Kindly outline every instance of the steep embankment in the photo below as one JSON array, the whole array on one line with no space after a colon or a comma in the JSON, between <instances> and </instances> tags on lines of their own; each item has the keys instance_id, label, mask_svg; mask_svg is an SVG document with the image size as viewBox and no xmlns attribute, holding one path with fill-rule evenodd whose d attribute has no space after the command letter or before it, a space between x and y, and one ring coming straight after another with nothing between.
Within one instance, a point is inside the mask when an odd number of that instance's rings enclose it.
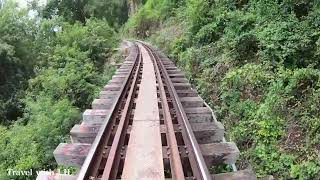
<instances>
[{"instance_id":1,"label":"steep embankment","mask_svg":"<svg viewBox=\"0 0 320 180\"><path fill-rule=\"evenodd\" d=\"M219 118L225 125L229 132L228 136L236 142L242 153L237 166L244 169L249 163L259 176L271 174L280 179L319 179L320 175L320 116L319 112L320 94L320 32L320 10L318 1L225 1L203 0L168 1L148 0L144 6L130 19L126 26L125 31L130 32L137 32L133 35L148 39L167 52L178 65L183 68L192 82L215 110Z\"/></svg>"}]
</instances>

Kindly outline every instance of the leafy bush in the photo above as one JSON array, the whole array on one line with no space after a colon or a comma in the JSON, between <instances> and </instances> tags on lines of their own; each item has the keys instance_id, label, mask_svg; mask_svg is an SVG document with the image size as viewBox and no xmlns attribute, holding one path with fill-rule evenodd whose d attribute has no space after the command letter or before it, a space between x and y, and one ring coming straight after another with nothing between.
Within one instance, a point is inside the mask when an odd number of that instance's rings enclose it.
<instances>
[{"instance_id":1,"label":"leafy bush","mask_svg":"<svg viewBox=\"0 0 320 180\"><path fill-rule=\"evenodd\" d=\"M293 165L291 168L291 175L293 178L300 179L306 179L319 178L320 176L320 169L319 160L318 162L310 161L305 161L298 165Z\"/></svg>"},{"instance_id":2,"label":"leafy bush","mask_svg":"<svg viewBox=\"0 0 320 180\"><path fill-rule=\"evenodd\" d=\"M104 64L107 58L111 56L112 49L118 41L115 37L115 32L103 21L95 19L89 19L86 26L83 26L77 23L72 25L64 22L57 21L57 23L49 24L52 27L50 29L60 26L62 30L61 32L57 31L54 37L55 41L51 44L54 45L50 50L52 53L46 56L48 58L47 67L39 70L38 76L31 80L30 81L30 95L35 98L40 93L45 92L50 96L56 99L62 99L67 97L74 105L82 109L83 109L92 101L97 90L108 80L100 77L104 70Z\"/></svg>"},{"instance_id":3,"label":"leafy bush","mask_svg":"<svg viewBox=\"0 0 320 180\"><path fill-rule=\"evenodd\" d=\"M7 169L27 170L32 169L34 170L54 168L55 163L52 153L58 143L68 140L66 135L74 124L79 121L80 112L75 108L72 105L67 99L58 101L50 98L44 93L44 94L38 96L37 100L27 99L26 102L27 109L24 116L24 119L19 121L9 129L7 130L2 129L2 135L0 141L1 146L0 147L1 173L4 179L12 178L19 179L25 179L28 177L7 177ZM32 179L35 177L30 177L28 178Z\"/></svg>"},{"instance_id":4,"label":"leafy bush","mask_svg":"<svg viewBox=\"0 0 320 180\"><path fill-rule=\"evenodd\" d=\"M119 40L115 32L106 21L93 18L86 20L86 26L76 22L72 24L65 22L63 18L59 17L51 19L38 19L36 26L28 25L36 19L28 19L24 16L12 15L11 11L21 13L14 6L7 9L0 9L0 14L6 14L0 18L0 31L3 35L0 39L0 51L1 63L5 71L0 70L0 73L4 73L9 76L3 80L8 85L1 86L4 92L15 91L8 97L9 101L0 94L0 119L5 114L2 110L9 107L6 103L11 103L19 99L23 107L15 106L21 108L21 117L9 126L0 126L0 179L35 179L36 173L31 177L22 176L18 177L7 176L7 169L30 170L54 169L57 165L53 157L53 151L59 143L67 141L69 132L72 126L81 120L81 111L89 106L100 89L110 79L115 69L110 65L112 52ZM10 28L19 30L11 33ZM22 84L17 88L14 84Z\"/></svg>"},{"instance_id":5,"label":"leafy bush","mask_svg":"<svg viewBox=\"0 0 320 180\"><path fill-rule=\"evenodd\" d=\"M184 0L147 0L143 6L139 9L137 13L132 16L125 25L124 28L124 32L128 35L133 35L144 38L144 37L148 37L150 36L152 32L156 31L160 24L159 22L168 17L172 14L171 9L177 7L176 4L177 5L183 1Z\"/></svg>"},{"instance_id":6,"label":"leafy bush","mask_svg":"<svg viewBox=\"0 0 320 180\"><path fill-rule=\"evenodd\" d=\"M162 28L149 39L166 50L169 54L185 72L192 83L196 85L197 89L215 110L228 131L226 135L236 142L242 154L236 166L244 168L251 164L258 176L273 175L278 179L319 179L319 131L319 109L319 71L319 41L319 1L270 1L266 0L250 1L236 1L188 0L176 10L172 10L175 16L169 18L160 26ZM167 29L172 29L176 26L184 31L166 37Z\"/></svg>"}]
</instances>

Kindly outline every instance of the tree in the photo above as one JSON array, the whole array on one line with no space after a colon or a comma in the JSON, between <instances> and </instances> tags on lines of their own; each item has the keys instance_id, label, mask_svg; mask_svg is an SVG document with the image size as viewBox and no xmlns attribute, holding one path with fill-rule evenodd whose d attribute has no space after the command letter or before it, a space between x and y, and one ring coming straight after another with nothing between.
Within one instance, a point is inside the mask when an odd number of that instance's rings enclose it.
<instances>
[{"instance_id":1,"label":"tree","mask_svg":"<svg viewBox=\"0 0 320 180\"><path fill-rule=\"evenodd\" d=\"M76 21L78 21L84 24L87 17L90 17L85 13L84 8L85 6L88 2L88 0L52 0L47 4L43 12L43 16L46 18L51 18L56 16L60 16L64 17L67 21L74 23Z\"/></svg>"},{"instance_id":2,"label":"tree","mask_svg":"<svg viewBox=\"0 0 320 180\"><path fill-rule=\"evenodd\" d=\"M51 20L39 17L33 18L27 15L27 10L19 10L14 3L8 4L0 11L0 116L1 120L0 129L0 179L35 179L35 177L7 177L7 168L23 170L30 170L53 169L57 167L53 155L53 151L60 142L65 141L72 126L80 120L82 110L89 107L99 90L106 83L113 71L105 73L105 64L111 55L112 50L118 43L118 37L114 29L110 27L106 21L95 18L85 19L85 25L76 20L71 23L65 21L65 18L52 16ZM80 16L72 16L71 18Z\"/></svg>"},{"instance_id":3,"label":"tree","mask_svg":"<svg viewBox=\"0 0 320 180\"><path fill-rule=\"evenodd\" d=\"M97 0L52 0L47 4L42 13L45 18L52 18L56 16L61 16L65 18L69 22L74 23L78 21L85 24L87 19L91 17L95 17L101 19L106 19L109 24L114 27L118 27L118 25L122 25L127 21L128 17L128 11L127 4L126 0L103 0L105 1Z\"/></svg>"},{"instance_id":4,"label":"tree","mask_svg":"<svg viewBox=\"0 0 320 180\"><path fill-rule=\"evenodd\" d=\"M34 53L31 54L34 37L33 33L35 29L33 20L29 19L26 11L17 11L15 3L9 1L0 11L0 101L2 102L0 106L0 118L2 124L7 124L15 120L22 115L23 104L19 101L23 93L27 86L27 81L33 74L33 68L36 63Z\"/></svg>"}]
</instances>

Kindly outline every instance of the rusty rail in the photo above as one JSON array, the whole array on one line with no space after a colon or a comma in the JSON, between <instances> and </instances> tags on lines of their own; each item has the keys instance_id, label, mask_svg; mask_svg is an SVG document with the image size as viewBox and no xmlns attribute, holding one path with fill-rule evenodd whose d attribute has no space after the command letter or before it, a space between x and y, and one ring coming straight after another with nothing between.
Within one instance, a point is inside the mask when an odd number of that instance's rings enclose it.
<instances>
[{"instance_id":1,"label":"rusty rail","mask_svg":"<svg viewBox=\"0 0 320 180\"><path fill-rule=\"evenodd\" d=\"M115 139L112 144L111 150L107 158L111 160L115 159L116 152L119 150L118 143L120 139L123 140L121 136L123 133L124 120L127 118L127 111L129 108L133 91L133 88L136 83L137 74L139 73L139 69L141 61L140 51L137 45L134 46L137 52L135 62L130 71L129 75L126 77L125 82L121 88L120 93L116 98L117 103L113 105L110 111L111 113L107 115L106 120L102 125L92 145L88 155L83 164L77 178L79 180L96 179L98 176L98 172L102 162L102 159L107 157L106 156L108 148L107 144L109 139L110 139L111 133L115 128L115 121L119 114L116 114L121 107L121 103L125 98L127 92L130 91L130 93L124 106L126 108L124 112L122 110L120 128L117 128ZM110 174L111 169L107 168L108 171L103 173L104 177L106 173ZM133 79L134 76L134 82L131 82L130 86L130 79ZM108 164L110 168L113 167Z\"/></svg>"},{"instance_id":2,"label":"rusty rail","mask_svg":"<svg viewBox=\"0 0 320 180\"><path fill-rule=\"evenodd\" d=\"M174 109L177 110L176 114L178 120L183 127L182 129L184 140L189 151L188 150L189 159L191 160L190 164L191 164L194 177L197 179L209 180L212 179L208 169L202 156L200 148L193 133L191 126L188 120L185 112L180 101L177 93L162 62L161 61L160 57L156 54L152 48L145 44L143 44L148 50L150 55L154 61L155 67L158 73L158 83L160 83L160 88L164 88L160 79L165 82L168 86L168 90L172 99ZM183 172L178 171L176 175L177 179L180 179L180 175L184 178ZM179 158L179 154L173 154L173 159ZM170 136L170 140L175 139L174 135ZM177 163L182 161L174 162L177 167ZM162 74L163 78L160 77L160 73ZM174 150L176 149L175 144L174 144ZM166 111L170 111L167 108ZM164 97L166 102L166 97ZM160 93L164 93L164 91ZM171 118L168 119L171 120Z\"/></svg>"},{"instance_id":3,"label":"rusty rail","mask_svg":"<svg viewBox=\"0 0 320 180\"><path fill-rule=\"evenodd\" d=\"M167 129L168 131L168 136L170 147L171 156L170 161L172 165L173 179L181 180L185 179L182 164L180 157L177 140L176 139L173 125L172 118L170 112L170 108L168 104L168 101L162 80L161 73L164 72L160 70L156 61L156 59L153 54L150 48L144 44L143 44L145 48L147 48L149 52L148 51L149 54L152 58L154 64L158 82L160 92L160 96L162 100L163 111Z\"/></svg>"},{"instance_id":4,"label":"rusty rail","mask_svg":"<svg viewBox=\"0 0 320 180\"><path fill-rule=\"evenodd\" d=\"M137 61L139 62L138 63L137 67L137 71L134 75L133 80L133 82L127 95L126 102L124 108L120 111L122 112L118 127L114 138L112 144L107 160L104 171L103 172L102 179L115 179L117 174L116 168L117 169L119 165L120 155L120 146L124 147L124 143L125 133L126 133L129 122L129 115L132 109L133 103L133 97L136 90L136 87L140 69L141 65L142 57L139 53Z\"/></svg>"}]
</instances>

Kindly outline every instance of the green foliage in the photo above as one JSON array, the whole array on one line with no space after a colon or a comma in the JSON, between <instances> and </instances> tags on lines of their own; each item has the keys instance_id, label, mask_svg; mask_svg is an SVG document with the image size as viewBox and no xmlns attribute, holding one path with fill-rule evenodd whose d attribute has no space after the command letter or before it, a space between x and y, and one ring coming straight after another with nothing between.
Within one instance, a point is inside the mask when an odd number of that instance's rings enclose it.
<instances>
[{"instance_id":1,"label":"green foliage","mask_svg":"<svg viewBox=\"0 0 320 180\"><path fill-rule=\"evenodd\" d=\"M261 168L257 169L256 172L258 176L260 175L264 175L267 173L271 174L280 179L283 179L283 177L289 178L289 173L288 171L293 163L295 158L291 155L286 154L283 152L279 151L279 149L275 146L268 145L268 146L259 143L256 146L252 151L247 154L248 158L251 158L250 163L255 166L261 166ZM251 156L254 154L256 156Z\"/></svg>"},{"instance_id":2,"label":"green foliage","mask_svg":"<svg viewBox=\"0 0 320 180\"><path fill-rule=\"evenodd\" d=\"M116 43L115 32L104 21L93 19L88 20L86 27L76 23L72 25L65 23L57 23L63 31L55 33L53 46L50 50L51 54L47 56L48 62L46 63L48 67L39 71L38 76L30 81L30 96L35 97L40 93L45 92L53 98L58 99L68 98L76 106L83 109L92 101L97 90L107 80L102 78L100 73L103 73L105 60L111 55L112 49ZM51 24L51 29L57 26L57 24Z\"/></svg>"},{"instance_id":3,"label":"green foliage","mask_svg":"<svg viewBox=\"0 0 320 180\"><path fill-rule=\"evenodd\" d=\"M236 142L242 153L238 166L243 169L250 164L259 176L273 175L278 179L319 179L319 145L320 141L319 112L319 83L320 79L319 72L319 46L319 1L297 1L293 0L281 1L273 1L263 0L253 1L241 0L237 1L227 0L218 1L212 0L188 0L175 10L172 9L174 17L167 18L161 26L162 28L149 39L166 51L186 73L187 77L196 85L197 89L216 111L219 120L223 122L228 131L227 136ZM168 29L172 29L180 33L168 33Z\"/></svg>"},{"instance_id":4,"label":"green foliage","mask_svg":"<svg viewBox=\"0 0 320 180\"><path fill-rule=\"evenodd\" d=\"M310 161L305 161L298 165L293 165L291 168L291 175L292 177L300 180L305 179L311 179L315 177L320 177L320 169L319 160L318 162Z\"/></svg>"},{"instance_id":5,"label":"green foliage","mask_svg":"<svg viewBox=\"0 0 320 180\"><path fill-rule=\"evenodd\" d=\"M0 119L4 122L11 120L11 124L2 123L6 126L0 126L0 179L35 179L36 173L31 177L22 176L12 177L7 177L7 169L26 170L34 169L32 171L57 168L52 152L60 142L65 142L69 139L68 134L72 126L80 121L80 112L89 106L100 89L111 77L115 68L110 64L113 48L117 45L119 40L115 32L106 21L95 18L86 19L86 26L77 22L69 23L59 16L51 19L43 19L38 16L34 18L28 15L27 11L17 9L13 4L9 4L5 8L0 10L0 76ZM12 116L8 115L12 112L16 114Z\"/></svg>"},{"instance_id":6,"label":"green foliage","mask_svg":"<svg viewBox=\"0 0 320 180\"><path fill-rule=\"evenodd\" d=\"M114 27L118 27L118 26L123 24L127 21L128 17L127 0L110 0L106 1L92 0L78 0L74 1L64 0L50 0L43 10L42 13L45 18L53 18L58 15L64 17L67 21L71 23L75 23L76 21L80 22L84 24L86 23L87 19L94 17L101 19L105 19L108 23Z\"/></svg>"},{"instance_id":7,"label":"green foliage","mask_svg":"<svg viewBox=\"0 0 320 180\"><path fill-rule=\"evenodd\" d=\"M255 101L260 101L256 97L262 96L265 90L273 76L271 72L267 70L268 66L265 65L246 64L240 68L232 70L227 73L222 81L222 91L227 93L223 95L223 97L225 102L232 101L238 101L241 99L249 99Z\"/></svg>"},{"instance_id":8,"label":"green foliage","mask_svg":"<svg viewBox=\"0 0 320 180\"><path fill-rule=\"evenodd\" d=\"M105 18L108 23L114 27L118 28L120 24L121 25L124 24L128 19L128 9L127 0L110 0L106 1L96 0L89 0L84 10L86 12L91 16L89 17L94 17L102 19Z\"/></svg>"},{"instance_id":9,"label":"green foliage","mask_svg":"<svg viewBox=\"0 0 320 180\"><path fill-rule=\"evenodd\" d=\"M98 83L98 74L95 70L94 66L88 62L87 53L85 53L73 48L63 47L57 47L55 54L56 59L52 59L51 63L55 63L53 66L47 69L40 72L36 78L30 80L30 90L32 90L30 95L33 97L38 97L39 94L44 92L55 99L62 99L68 97L77 107L84 108L93 98L94 92L98 87L94 85Z\"/></svg>"},{"instance_id":10,"label":"green foliage","mask_svg":"<svg viewBox=\"0 0 320 180\"><path fill-rule=\"evenodd\" d=\"M32 33L34 32L35 26L32 24L35 22L27 17L27 12L23 11L18 11L13 3L8 2L0 11L0 82L0 99L1 103L0 108L0 124L9 124L22 114L23 108L23 104L18 100L23 96L23 92L21 91L27 87L27 81L33 74L33 67L36 63L34 60L34 55L29 53L31 51L33 38Z\"/></svg>"},{"instance_id":11,"label":"green foliage","mask_svg":"<svg viewBox=\"0 0 320 180\"><path fill-rule=\"evenodd\" d=\"M52 168L54 163L52 152L59 143L67 140L67 136L65 136L74 124L79 121L80 112L75 108L72 105L68 100L59 100L61 101L54 100L49 97L45 93L36 97L38 100L26 99L26 103L27 109L25 113L24 120L19 121L8 130L4 130L0 140L0 147L1 151L0 156L1 163L0 167L3 172L10 168L22 170ZM23 125L25 120L30 121L25 125ZM27 177L19 177L24 179Z\"/></svg>"},{"instance_id":12,"label":"green foliage","mask_svg":"<svg viewBox=\"0 0 320 180\"><path fill-rule=\"evenodd\" d=\"M49 1L42 13L45 18L51 18L58 15L63 17L68 21L72 23L78 21L85 24L86 18L89 16L85 13L84 9L86 5L88 2L88 0L78 0L74 1L62 0L63 1L57 0L53 0Z\"/></svg>"},{"instance_id":13,"label":"green foliage","mask_svg":"<svg viewBox=\"0 0 320 180\"><path fill-rule=\"evenodd\" d=\"M151 32L155 31L159 26L159 22L169 16L172 15L172 8L176 8L179 3L182 3L182 0L147 0L146 2L139 10L135 15L131 17L125 25L124 30L127 33L138 36L139 37L147 37L149 36Z\"/></svg>"},{"instance_id":14,"label":"green foliage","mask_svg":"<svg viewBox=\"0 0 320 180\"><path fill-rule=\"evenodd\" d=\"M318 161L316 149L319 142L319 137L315 134L319 134L319 123L318 119L313 117L319 117L319 108L315 105L319 103L318 86L320 80L319 71L311 68L290 70L279 69L279 72L274 73L263 66L253 66L248 64L238 69L236 69L226 74L222 82L222 110L227 127L230 129L230 135L244 152L249 160L250 164L255 166L259 175L271 174L279 178L300 177L307 176L311 178L316 177L317 174L311 171L319 166L312 164L312 169L304 174L294 175L290 174L290 168L299 166L300 159L308 158L307 162ZM290 156L290 161L281 159L286 156ZM302 170L298 173L304 173Z\"/></svg>"}]
</instances>

